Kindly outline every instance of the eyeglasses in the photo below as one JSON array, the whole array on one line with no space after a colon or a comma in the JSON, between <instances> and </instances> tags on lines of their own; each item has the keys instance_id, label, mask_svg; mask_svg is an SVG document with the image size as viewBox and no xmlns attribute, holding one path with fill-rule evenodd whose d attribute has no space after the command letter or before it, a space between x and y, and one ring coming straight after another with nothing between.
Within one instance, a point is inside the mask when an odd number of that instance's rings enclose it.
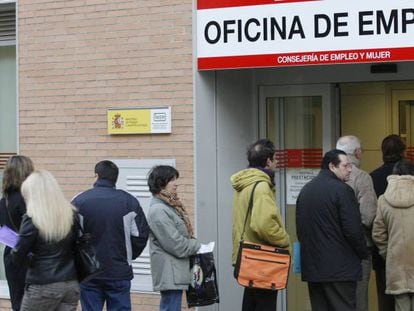
<instances>
[{"instance_id":1,"label":"eyeglasses","mask_svg":"<svg viewBox=\"0 0 414 311\"><path fill-rule=\"evenodd\" d=\"M352 164L350 163L340 163L339 166L346 168L351 168L352 166Z\"/></svg>"}]
</instances>

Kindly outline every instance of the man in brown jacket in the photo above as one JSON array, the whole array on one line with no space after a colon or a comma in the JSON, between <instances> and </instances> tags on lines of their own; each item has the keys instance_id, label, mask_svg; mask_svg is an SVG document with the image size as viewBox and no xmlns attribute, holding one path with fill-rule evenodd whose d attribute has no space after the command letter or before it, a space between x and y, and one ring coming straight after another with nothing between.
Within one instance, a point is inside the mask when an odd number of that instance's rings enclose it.
<instances>
[{"instance_id":1,"label":"man in brown jacket","mask_svg":"<svg viewBox=\"0 0 414 311\"><path fill-rule=\"evenodd\" d=\"M361 222L363 226L367 245L370 250L370 254L368 258L362 260L362 280L357 283L356 294L356 311L368 311L368 288L372 265L372 258L371 254L373 243L371 236L371 232L373 221L376 215L377 203L377 199L371 176L366 172L359 168L362 155L361 142L356 136L348 135L339 138L337 142L336 148L343 151L347 154L349 161L352 165L352 170L347 184L353 188L358 202L361 216Z\"/></svg>"}]
</instances>

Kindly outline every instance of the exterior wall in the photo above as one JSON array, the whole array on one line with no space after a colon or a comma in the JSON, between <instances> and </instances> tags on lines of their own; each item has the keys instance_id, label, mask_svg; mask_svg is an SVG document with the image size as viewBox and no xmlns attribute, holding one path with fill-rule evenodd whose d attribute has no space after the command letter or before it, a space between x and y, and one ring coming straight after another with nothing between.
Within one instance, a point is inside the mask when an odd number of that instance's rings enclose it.
<instances>
[{"instance_id":1,"label":"exterior wall","mask_svg":"<svg viewBox=\"0 0 414 311\"><path fill-rule=\"evenodd\" d=\"M204 72L196 74L196 146L196 188L198 210L197 214L198 232L204 239L216 241L215 254L219 285L220 297L220 303L205 307L203 310L210 311L216 310L233 311L241 309L242 295L242 288L238 286L232 274L231 257L232 246L231 223L232 202L233 192L229 179L232 174L247 166L246 153L246 147L258 136L258 107L254 77L249 70L243 71L232 71Z\"/></svg>"},{"instance_id":2,"label":"exterior wall","mask_svg":"<svg viewBox=\"0 0 414 311\"><path fill-rule=\"evenodd\" d=\"M7 311L11 310L11 308L10 301L5 299L0 299L0 311Z\"/></svg>"},{"instance_id":3,"label":"exterior wall","mask_svg":"<svg viewBox=\"0 0 414 311\"><path fill-rule=\"evenodd\" d=\"M52 0L32 1L24 0L18 2L18 68L20 153L32 157L37 167L50 170L58 179L68 198L90 187L94 180L93 167L96 162L105 158L175 158L180 175L180 195L186 205L190 207L190 214L194 215L193 204L194 183L193 172L193 100L192 65L192 0L139 1L133 0L108 1L102 0ZM172 106L172 135L147 135L107 136L106 113L108 108ZM133 309L144 310L158 310L159 295L133 294Z\"/></svg>"}]
</instances>

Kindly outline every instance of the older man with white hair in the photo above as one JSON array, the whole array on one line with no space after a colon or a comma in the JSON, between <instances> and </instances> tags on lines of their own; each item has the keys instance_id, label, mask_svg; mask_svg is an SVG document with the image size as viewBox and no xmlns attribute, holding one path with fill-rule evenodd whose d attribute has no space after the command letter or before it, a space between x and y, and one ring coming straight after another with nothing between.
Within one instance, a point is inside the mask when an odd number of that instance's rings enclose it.
<instances>
[{"instance_id":1,"label":"older man with white hair","mask_svg":"<svg viewBox=\"0 0 414 311\"><path fill-rule=\"evenodd\" d=\"M337 142L336 148L343 151L347 154L349 161L352 165L352 169L349 180L347 182L353 189L358 200L361 217L361 222L364 229L367 245L372 251L373 243L371 233L373 221L376 215L377 203L377 199L371 176L366 172L359 168L362 155L361 142L356 136L348 135L339 138ZM368 311L368 286L372 265L372 258L371 255L366 259L362 260L362 280L357 283L356 301L357 311Z\"/></svg>"}]
</instances>

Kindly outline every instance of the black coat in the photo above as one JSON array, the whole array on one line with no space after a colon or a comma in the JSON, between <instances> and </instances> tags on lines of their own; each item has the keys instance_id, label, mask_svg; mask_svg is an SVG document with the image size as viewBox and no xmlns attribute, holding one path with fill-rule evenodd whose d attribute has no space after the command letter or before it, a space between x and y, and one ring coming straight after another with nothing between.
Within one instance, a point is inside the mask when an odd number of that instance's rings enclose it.
<instances>
[{"instance_id":1,"label":"black coat","mask_svg":"<svg viewBox=\"0 0 414 311\"><path fill-rule=\"evenodd\" d=\"M62 240L55 242L46 242L40 235L38 230L34 225L30 217L26 215L23 218L19 234L19 240L15 248L12 249L11 256L13 264L18 265L25 260L29 255L29 264L26 276L26 284L51 284L51 283L77 280L77 274L74 262L74 256L75 244L77 235L75 225L73 225L67 236Z\"/></svg>"},{"instance_id":2,"label":"black coat","mask_svg":"<svg viewBox=\"0 0 414 311\"><path fill-rule=\"evenodd\" d=\"M72 204L78 208L83 224L85 232L91 233L93 237L92 242L96 250L98 259L102 265L104 271L93 279L130 280L133 278L133 270L130 262L141 254L147 243L149 232L149 228L143 211L137 199L130 194L122 190L116 189L114 183L105 179L98 179L95 183L93 188L86 191L78 195L73 199Z\"/></svg>"},{"instance_id":3,"label":"black coat","mask_svg":"<svg viewBox=\"0 0 414 311\"><path fill-rule=\"evenodd\" d=\"M387 181L387 177L392 174L393 168L396 162L388 162L390 163L385 163L370 173L370 174L372 178L374 187L377 197L381 196L385 191L387 187L388 183Z\"/></svg>"},{"instance_id":4,"label":"black coat","mask_svg":"<svg viewBox=\"0 0 414 311\"><path fill-rule=\"evenodd\" d=\"M301 258L302 280L310 282L324 282L357 281L362 277L361 265L361 259L368 257L368 251L363 233L358 205L354 192L351 187L336 177L330 170L322 169L318 176L303 187L297 200L296 221L298 238L301 244Z\"/></svg>"},{"instance_id":5,"label":"black coat","mask_svg":"<svg viewBox=\"0 0 414 311\"><path fill-rule=\"evenodd\" d=\"M11 249L10 247L5 247L4 254L4 264L7 282L8 284L11 302L13 310L19 310L24 293L25 279L28 261L26 260L17 266L12 264L10 255ZM3 197L0 202L0 224L1 226L5 225L15 231L19 230L23 215L26 213L26 206L23 198L20 192L12 192L8 194L8 205L6 209L6 201ZM10 221L9 211L11 217Z\"/></svg>"},{"instance_id":6,"label":"black coat","mask_svg":"<svg viewBox=\"0 0 414 311\"><path fill-rule=\"evenodd\" d=\"M25 202L20 192L11 192L8 196L8 210L7 212L5 198L2 198L0 202L0 225L6 225L11 229L15 231L19 230L23 215L26 213L26 207ZM10 213L11 219L10 221L9 213Z\"/></svg>"}]
</instances>

